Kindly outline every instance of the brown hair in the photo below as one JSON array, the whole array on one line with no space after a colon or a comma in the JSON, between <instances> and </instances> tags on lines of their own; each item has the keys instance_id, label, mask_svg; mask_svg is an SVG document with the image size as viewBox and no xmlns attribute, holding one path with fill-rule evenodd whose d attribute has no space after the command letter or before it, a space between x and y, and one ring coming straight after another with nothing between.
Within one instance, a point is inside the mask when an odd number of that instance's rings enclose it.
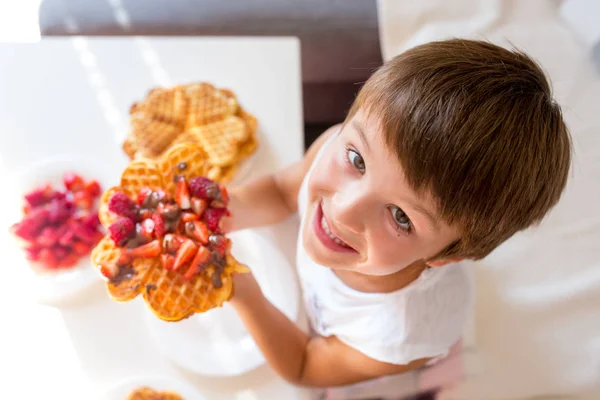
<instances>
[{"instance_id":1,"label":"brown hair","mask_svg":"<svg viewBox=\"0 0 600 400\"><path fill-rule=\"evenodd\" d=\"M428 190L436 198L441 219L460 228L460 239L432 258L462 257L476 259L484 257L515 233L539 222L558 201L565 186L570 166L571 150L570 137L559 106L552 98L551 89L542 69L524 53L505 49L487 42L455 39L426 44L410 49L385 64L365 83L351 109L348 120L359 111L375 116L384 134L386 144L395 151L410 185L419 193Z\"/></svg>"}]
</instances>

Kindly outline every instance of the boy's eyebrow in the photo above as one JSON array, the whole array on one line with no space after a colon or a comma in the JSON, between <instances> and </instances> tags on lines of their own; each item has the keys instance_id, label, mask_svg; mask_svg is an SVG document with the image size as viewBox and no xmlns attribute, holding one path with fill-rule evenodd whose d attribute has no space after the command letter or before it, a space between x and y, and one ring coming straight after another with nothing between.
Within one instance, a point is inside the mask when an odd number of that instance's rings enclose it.
<instances>
[{"instance_id":1,"label":"boy's eyebrow","mask_svg":"<svg viewBox=\"0 0 600 400\"><path fill-rule=\"evenodd\" d=\"M360 137L363 144L367 149L369 152L370 150L370 146L366 138L366 136L363 128L361 124L355 120L352 120L352 124L356 131L358 132Z\"/></svg>"}]
</instances>

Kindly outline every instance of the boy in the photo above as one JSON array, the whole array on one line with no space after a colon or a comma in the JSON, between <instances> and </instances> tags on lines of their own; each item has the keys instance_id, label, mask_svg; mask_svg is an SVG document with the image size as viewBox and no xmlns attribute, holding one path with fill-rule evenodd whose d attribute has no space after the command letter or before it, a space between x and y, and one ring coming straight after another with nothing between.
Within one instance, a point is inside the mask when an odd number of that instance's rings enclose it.
<instances>
[{"instance_id":1,"label":"boy","mask_svg":"<svg viewBox=\"0 0 600 400\"><path fill-rule=\"evenodd\" d=\"M302 220L298 246L298 272L314 337L306 334L265 299L251 274L236 276L236 291L231 302L273 369L290 382L315 387L342 385L416 369L441 356L460 338L474 296L467 266L461 260L483 258L513 234L539 222L558 201L566 183L570 164L570 138L559 107L552 99L550 87L540 67L525 54L478 41L450 40L425 44L405 52L384 65L363 86L343 125L330 128L311 146L302 162L231 191L229 231L276 223L298 211Z\"/></svg>"}]
</instances>

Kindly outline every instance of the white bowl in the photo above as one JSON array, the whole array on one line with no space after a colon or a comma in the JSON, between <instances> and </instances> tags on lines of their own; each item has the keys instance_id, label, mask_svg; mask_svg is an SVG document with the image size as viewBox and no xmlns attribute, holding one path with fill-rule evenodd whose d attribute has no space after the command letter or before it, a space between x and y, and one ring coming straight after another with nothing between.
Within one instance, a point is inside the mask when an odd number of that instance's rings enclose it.
<instances>
[{"instance_id":1,"label":"white bowl","mask_svg":"<svg viewBox=\"0 0 600 400\"><path fill-rule=\"evenodd\" d=\"M21 286L28 288L33 296L39 301L46 304L57 304L69 299L84 291L100 279L100 275L91 265L89 257L82 257L77 265L71 268L50 271L33 262L27 260L24 253L17 245L11 246L8 256L11 261L11 268L15 268L15 276L25 283ZM49 183L58 188L62 188L62 177L65 172L71 171L81 175L85 179L96 179L105 191L110 183L107 169L102 167L102 163L90 159L72 155L61 155L38 162L29 168L15 180L15 189L10 191L16 195L12 200L12 223L18 222L22 217L21 206L23 197L26 193L43 183Z\"/></svg>"},{"instance_id":2,"label":"white bowl","mask_svg":"<svg viewBox=\"0 0 600 400\"><path fill-rule=\"evenodd\" d=\"M175 323L161 321L150 312L147 313L149 327L163 353L176 364L191 372L208 376L234 376L244 374L262 365L265 361L260 351L231 307L226 302L222 308L195 315L185 320ZM232 253L238 260L251 268L266 297L289 318L294 321L298 318L299 291L292 266L278 248L264 236L254 231L247 230L230 234L233 244Z\"/></svg>"}]
</instances>

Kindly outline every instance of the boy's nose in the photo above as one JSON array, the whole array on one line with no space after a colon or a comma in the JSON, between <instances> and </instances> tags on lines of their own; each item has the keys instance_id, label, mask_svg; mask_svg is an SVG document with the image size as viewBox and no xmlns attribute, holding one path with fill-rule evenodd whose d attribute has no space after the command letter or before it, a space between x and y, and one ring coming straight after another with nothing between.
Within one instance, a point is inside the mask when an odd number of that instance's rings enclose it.
<instances>
[{"instance_id":1,"label":"boy's nose","mask_svg":"<svg viewBox=\"0 0 600 400\"><path fill-rule=\"evenodd\" d=\"M347 194L344 192L337 192L332 198L331 209L331 213L330 217L334 225L344 230L359 234L364 231L364 224L363 211L364 199L357 191L355 195Z\"/></svg>"}]
</instances>

